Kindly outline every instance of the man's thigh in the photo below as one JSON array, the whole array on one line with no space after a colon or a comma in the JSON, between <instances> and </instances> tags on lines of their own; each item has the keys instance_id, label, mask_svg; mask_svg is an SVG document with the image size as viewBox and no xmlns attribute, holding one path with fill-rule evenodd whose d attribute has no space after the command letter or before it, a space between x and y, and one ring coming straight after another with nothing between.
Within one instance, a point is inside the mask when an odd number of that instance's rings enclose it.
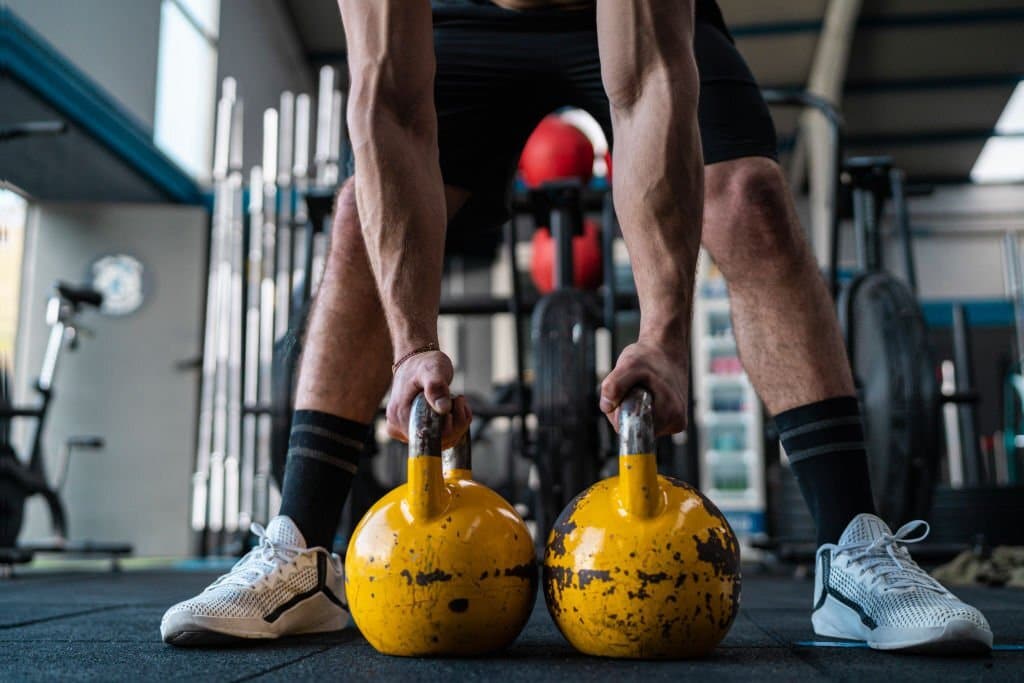
<instances>
[{"instance_id":1,"label":"man's thigh","mask_svg":"<svg viewBox=\"0 0 1024 683\"><path fill-rule=\"evenodd\" d=\"M541 118L557 106L551 101L549 88L537 81L530 64L531 35L503 31L502 17L485 16L481 19L434 27L436 63L435 102L437 108L439 153L443 180L447 186L463 189L466 199L464 206L449 222L449 239L455 243L487 229L497 227L508 218L508 192L515 176L521 151L528 137Z\"/></svg>"}]
</instances>

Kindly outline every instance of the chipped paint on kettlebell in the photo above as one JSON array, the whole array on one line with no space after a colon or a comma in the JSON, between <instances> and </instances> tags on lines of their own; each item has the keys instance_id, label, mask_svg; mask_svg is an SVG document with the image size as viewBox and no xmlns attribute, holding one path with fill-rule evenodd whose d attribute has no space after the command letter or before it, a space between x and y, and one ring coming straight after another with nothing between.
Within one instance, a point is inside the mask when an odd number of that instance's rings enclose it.
<instances>
[{"instance_id":1,"label":"chipped paint on kettlebell","mask_svg":"<svg viewBox=\"0 0 1024 683\"><path fill-rule=\"evenodd\" d=\"M733 532L716 506L688 484L658 475L655 491L658 514L646 518L625 513L618 476L598 483L579 496L560 516L549 538L542 571L543 591L551 616L570 643L586 654L632 658L677 658L701 656L711 651L723 639L738 612L740 591L739 545Z\"/></svg>"},{"instance_id":2,"label":"chipped paint on kettlebell","mask_svg":"<svg viewBox=\"0 0 1024 683\"><path fill-rule=\"evenodd\" d=\"M352 617L371 645L385 654L408 656L452 655L469 656L500 650L515 639L531 613L538 586L538 569L529 532L512 507L492 490L469 480L451 480L444 482L450 494L450 504L433 520L415 520L407 513L404 485L388 494L369 511L354 532L346 556L346 589Z\"/></svg>"},{"instance_id":3,"label":"chipped paint on kettlebell","mask_svg":"<svg viewBox=\"0 0 1024 683\"><path fill-rule=\"evenodd\" d=\"M538 586L537 566L533 542L523 520L509 503L487 487L472 481L468 458L452 462L459 468L443 471L438 433L439 420L432 419L421 394L413 406L410 430L409 482L388 493L367 512L354 531L347 550L345 565L346 595L353 619L371 645L384 654L404 656L472 656L500 650L516 638L532 612Z\"/></svg>"}]
</instances>

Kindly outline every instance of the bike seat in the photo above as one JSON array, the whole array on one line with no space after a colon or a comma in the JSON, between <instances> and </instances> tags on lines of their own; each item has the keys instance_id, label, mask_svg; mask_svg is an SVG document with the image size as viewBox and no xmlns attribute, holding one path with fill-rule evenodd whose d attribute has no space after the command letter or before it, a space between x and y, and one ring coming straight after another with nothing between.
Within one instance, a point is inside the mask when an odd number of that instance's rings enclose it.
<instances>
[{"instance_id":1,"label":"bike seat","mask_svg":"<svg viewBox=\"0 0 1024 683\"><path fill-rule=\"evenodd\" d=\"M98 307L102 305L103 301L103 294L96 290L86 286L80 287L76 287L62 282L58 282L56 288L59 296L72 304L76 306L83 304Z\"/></svg>"}]
</instances>

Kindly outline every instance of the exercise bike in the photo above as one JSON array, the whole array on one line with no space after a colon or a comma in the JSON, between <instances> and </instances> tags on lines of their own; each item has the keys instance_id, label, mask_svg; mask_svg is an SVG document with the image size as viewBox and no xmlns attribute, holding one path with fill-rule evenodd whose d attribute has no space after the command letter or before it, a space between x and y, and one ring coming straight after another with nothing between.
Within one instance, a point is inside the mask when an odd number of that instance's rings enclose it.
<instances>
[{"instance_id":1,"label":"exercise bike","mask_svg":"<svg viewBox=\"0 0 1024 683\"><path fill-rule=\"evenodd\" d=\"M77 323L77 315L86 307L98 308L104 300L101 293L89 288L78 288L58 282L47 304L46 319L50 332L41 370L35 386L40 398L38 405L31 407L16 406L0 401L0 524L0 575L9 575L11 565L31 561L35 552L46 552L101 555L110 557L117 569L117 558L132 553L132 546L120 543L69 542L67 514L60 492L66 479L70 458L74 451L97 450L104 446L103 438L93 436L75 436L66 441L56 468L58 475L52 481L46 470L43 443L43 437L50 406L54 396L53 386L58 362L64 348L75 351L82 335L90 332ZM22 527L26 502L36 494L44 499L50 516L53 538L46 543L17 545L17 539ZM27 462L19 457L9 439L9 425L12 420L22 418L35 419L35 429L30 442Z\"/></svg>"}]
</instances>

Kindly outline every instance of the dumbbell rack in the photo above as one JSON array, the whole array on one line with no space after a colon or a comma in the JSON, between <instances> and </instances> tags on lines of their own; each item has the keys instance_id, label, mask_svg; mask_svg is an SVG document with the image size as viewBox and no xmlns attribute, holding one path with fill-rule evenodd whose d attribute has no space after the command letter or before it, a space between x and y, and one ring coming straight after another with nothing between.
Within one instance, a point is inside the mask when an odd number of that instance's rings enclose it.
<instances>
[{"instance_id":1,"label":"dumbbell rack","mask_svg":"<svg viewBox=\"0 0 1024 683\"><path fill-rule=\"evenodd\" d=\"M707 254L701 253L695 289L692 347L695 425L698 441L700 488L723 512L745 547L752 538L765 532L766 497L764 475L764 448L761 404L739 362L724 279Z\"/></svg>"}]
</instances>

